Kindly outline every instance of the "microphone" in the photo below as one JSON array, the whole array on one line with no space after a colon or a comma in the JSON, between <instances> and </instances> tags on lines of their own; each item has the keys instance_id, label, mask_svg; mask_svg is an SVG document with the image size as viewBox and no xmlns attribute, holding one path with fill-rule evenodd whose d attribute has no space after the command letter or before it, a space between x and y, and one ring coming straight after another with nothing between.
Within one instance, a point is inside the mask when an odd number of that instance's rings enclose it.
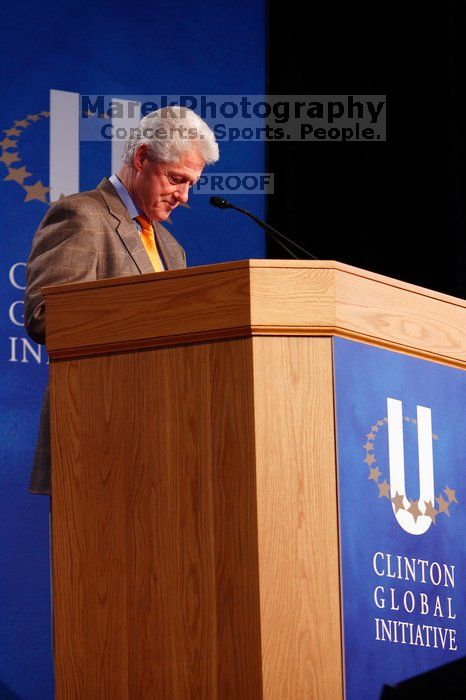
<instances>
[{"instance_id":1,"label":"microphone","mask_svg":"<svg viewBox=\"0 0 466 700\"><path fill-rule=\"evenodd\" d=\"M319 260L315 256L295 242L248 211L240 207L235 206L227 200L221 197L211 196L209 201L212 206L222 209L233 209L247 216L257 223L266 233L295 259L300 259L283 241L283 240L292 245L297 249L304 253L314 260Z\"/></svg>"},{"instance_id":2,"label":"microphone","mask_svg":"<svg viewBox=\"0 0 466 700\"><path fill-rule=\"evenodd\" d=\"M233 208L231 204L225 199L220 197L212 196L209 201L212 206L217 207L223 209L229 208Z\"/></svg>"}]
</instances>

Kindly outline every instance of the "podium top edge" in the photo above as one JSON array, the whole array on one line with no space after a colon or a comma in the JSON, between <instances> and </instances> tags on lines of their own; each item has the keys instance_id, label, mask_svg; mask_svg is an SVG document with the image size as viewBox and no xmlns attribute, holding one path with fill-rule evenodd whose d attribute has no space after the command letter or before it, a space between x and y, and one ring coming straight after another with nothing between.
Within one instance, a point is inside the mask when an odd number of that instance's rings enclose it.
<instances>
[{"instance_id":1,"label":"podium top edge","mask_svg":"<svg viewBox=\"0 0 466 700\"><path fill-rule=\"evenodd\" d=\"M112 286L143 284L175 278L188 277L201 275L225 273L237 270L248 270L269 268L274 270L287 269L309 269L334 270L402 289L407 291L461 306L466 308L466 300L424 287L406 282L377 273L333 260L292 260L270 259L245 259L243 260L188 267L181 269L122 277L109 278L91 281L50 286L42 288L44 296Z\"/></svg>"}]
</instances>

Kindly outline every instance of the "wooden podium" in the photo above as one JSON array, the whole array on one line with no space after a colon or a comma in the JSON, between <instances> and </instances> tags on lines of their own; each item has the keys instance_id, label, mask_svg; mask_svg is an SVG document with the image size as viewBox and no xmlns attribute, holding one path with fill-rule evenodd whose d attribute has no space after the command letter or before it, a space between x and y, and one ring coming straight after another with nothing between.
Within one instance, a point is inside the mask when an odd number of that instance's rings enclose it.
<instances>
[{"instance_id":1,"label":"wooden podium","mask_svg":"<svg viewBox=\"0 0 466 700\"><path fill-rule=\"evenodd\" d=\"M466 362L464 333L465 305L456 299L337 263L253 260L46 289L47 347L51 360L53 483L53 566L56 699L181 699L342 699L343 673L332 353L332 336L336 335L463 367Z\"/></svg>"}]
</instances>

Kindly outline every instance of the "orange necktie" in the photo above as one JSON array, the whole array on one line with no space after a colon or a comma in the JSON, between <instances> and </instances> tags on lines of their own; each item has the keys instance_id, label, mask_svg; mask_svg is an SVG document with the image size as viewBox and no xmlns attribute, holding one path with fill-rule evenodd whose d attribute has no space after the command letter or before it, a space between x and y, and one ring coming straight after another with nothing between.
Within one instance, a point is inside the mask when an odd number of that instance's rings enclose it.
<instances>
[{"instance_id":1,"label":"orange necktie","mask_svg":"<svg viewBox=\"0 0 466 700\"><path fill-rule=\"evenodd\" d=\"M164 269L155 241L154 231L150 221L146 217L141 215L136 217L136 221L141 225L141 239L155 271L163 271Z\"/></svg>"}]
</instances>

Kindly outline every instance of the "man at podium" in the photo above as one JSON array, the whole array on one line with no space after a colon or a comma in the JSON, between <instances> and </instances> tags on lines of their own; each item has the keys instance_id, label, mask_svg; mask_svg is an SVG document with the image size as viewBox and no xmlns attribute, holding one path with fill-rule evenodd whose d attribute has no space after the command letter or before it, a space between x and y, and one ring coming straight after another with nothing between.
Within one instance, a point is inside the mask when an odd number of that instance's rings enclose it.
<instances>
[{"instance_id":1,"label":"man at podium","mask_svg":"<svg viewBox=\"0 0 466 700\"><path fill-rule=\"evenodd\" d=\"M219 151L213 132L197 114L187 108L169 107L150 113L143 118L126 143L122 166L118 173L102 180L95 190L64 197L51 206L35 234L26 270L25 327L31 338L39 343L46 343L45 305L41 290L44 286L132 275L186 267L185 251L162 224L176 207L187 202L190 187L198 180L205 166L218 161ZM47 386L43 401L38 438L30 484L30 492L42 494L51 494L49 391Z\"/></svg>"}]
</instances>

